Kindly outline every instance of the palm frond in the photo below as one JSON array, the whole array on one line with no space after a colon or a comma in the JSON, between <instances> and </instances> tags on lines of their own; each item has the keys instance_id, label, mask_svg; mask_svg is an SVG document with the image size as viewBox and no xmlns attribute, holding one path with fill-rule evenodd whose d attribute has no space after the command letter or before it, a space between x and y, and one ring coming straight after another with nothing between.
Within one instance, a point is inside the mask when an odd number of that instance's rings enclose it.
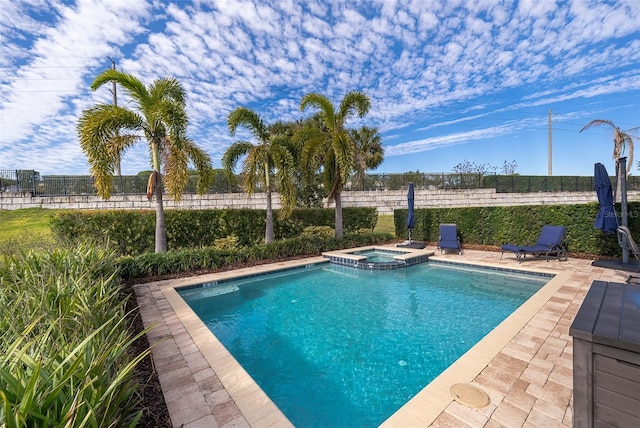
<instances>
[{"instance_id":1,"label":"palm frond","mask_svg":"<svg viewBox=\"0 0 640 428\"><path fill-rule=\"evenodd\" d=\"M187 185L189 177L188 168L188 162L189 160L186 152L180 148L176 148L174 145L168 144L165 146L164 165L163 183L166 190L170 197L177 201L181 199L181 195Z\"/></svg>"},{"instance_id":2,"label":"palm frond","mask_svg":"<svg viewBox=\"0 0 640 428\"><path fill-rule=\"evenodd\" d=\"M369 97L363 93L358 91L349 91L344 97L341 102L338 114L342 122L354 115L361 117L367 114L371 106L371 103Z\"/></svg>"},{"instance_id":3,"label":"palm frond","mask_svg":"<svg viewBox=\"0 0 640 428\"><path fill-rule=\"evenodd\" d=\"M214 179L214 172L209 155L195 144L192 140L186 140L184 146L184 150L190 160L194 165L198 173L197 178L196 191L200 194L204 194L208 191L212 184Z\"/></svg>"},{"instance_id":4,"label":"palm frond","mask_svg":"<svg viewBox=\"0 0 640 428\"><path fill-rule=\"evenodd\" d=\"M346 132L341 132L334 138L333 145L333 150L336 160L336 169L339 170L341 178L340 183L343 186L354 169L355 164L354 160L355 156L355 147L350 138Z\"/></svg>"},{"instance_id":5,"label":"palm frond","mask_svg":"<svg viewBox=\"0 0 640 428\"><path fill-rule=\"evenodd\" d=\"M607 125L610 126L615 129L616 127L613 123L612 121L608 120L595 119L585 125L581 128L579 132L581 132L595 126Z\"/></svg>"},{"instance_id":6,"label":"palm frond","mask_svg":"<svg viewBox=\"0 0 640 428\"><path fill-rule=\"evenodd\" d=\"M250 142L242 141L237 141L230 145L225 152L222 158L221 163L223 168L232 174L239 159L244 156L252 150L254 146Z\"/></svg>"},{"instance_id":7,"label":"palm frond","mask_svg":"<svg viewBox=\"0 0 640 428\"><path fill-rule=\"evenodd\" d=\"M258 180L261 180L263 176L263 165L257 151L256 150L252 150L247 153L246 159L243 161L242 176L242 188L249 194L254 193L257 187Z\"/></svg>"},{"instance_id":8,"label":"palm frond","mask_svg":"<svg viewBox=\"0 0 640 428\"><path fill-rule=\"evenodd\" d=\"M269 131L263 121L255 111L244 107L239 107L229 113L227 121L228 127L231 135L234 136L238 126L243 126L249 130L260 142L267 142L269 139Z\"/></svg>"},{"instance_id":9,"label":"palm frond","mask_svg":"<svg viewBox=\"0 0 640 428\"><path fill-rule=\"evenodd\" d=\"M333 131L336 118L336 114L332 103L326 96L316 93L310 93L302 97L300 105L300 110L303 111L310 107L316 108L323 123Z\"/></svg>"},{"instance_id":10,"label":"palm frond","mask_svg":"<svg viewBox=\"0 0 640 428\"><path fill-rule=\"evenodd\" d=\"M176 103L184 108L186 105L186 93L181 83L176 78L162 78L154 81L150 86L148 91L151 99L155 101L164 100L169 100Z\"/></svg>"},{"instance_id":11,"label":"palm frond","mask_svg":"<svg viewBox=\"0 0 640 428\"><path fill-rule=\"evenodd\" d=\"M114 81L124 89L134 100L139 101L148 97L147 88L139 79L132 75L118 70L108 69L101 73L95 78L90 87L94 91L96 90L106 83Z\"/></svg>"},{"instance_id":12,"label":"palm frond","mask_svg":"<svg viewBox=\"0 0 640 428\"><path fill-rule=\"evenodd\" d=\"M296 190L292 180L296 170L295 165L295 160L292 154L289 150L286 143L286 138L283 139L274 141L272 148L272 156L276 173L276 181L281 202L281 208L278 215L279 220L284 220L290 216L296 204Z\"/></svg>"},{"instance_id":13,"label":"palm frond","mask_svg":"<svg viewBox=\"0 0 640 428\"><path fill-rule=\"evenodd\" d=\"M175 145L176 148L180 148L185 140L185 137L188 124L188 118L185 108L180 104L171 100L164 99L155 104L154 113L154 119L157 123L162 125L158 127L158 129L162 128L166 129L171 142Z\"/></svg>"},{"instance_id":14,"label":"palm frond","mask_svg":"<svg viewBox=\"0 0 640 428\"><path fill-rule=\"evenodd\" d=\"M633 161L633 137L632 133L639 129L638 127L625 131L621 131L611 120L605 120L597 119L590 122L581 128L579 132L581 132L594 126L606 125L613 128L613 139L614 145L613 154L613 158L617 163L624 153L628 148L628 161L626 171L627 176L630 173Z\"/></svg>"},{"instance_id":15,"label":"palm frond","mask_svg":"<svg viewBox=\"0 0 640 428\"><path fill-rule=\"evenodd\" d=\"M94 178L95 187L101 197L108 199L110 195L113 173L116 161L124 150L132 145L142 137L134 132L141 131L141 118L130 110L112 105L101 104L84 111L78 121L77 127L80 145L89 162L91 174Z\"/></svg>"}]
</instances>

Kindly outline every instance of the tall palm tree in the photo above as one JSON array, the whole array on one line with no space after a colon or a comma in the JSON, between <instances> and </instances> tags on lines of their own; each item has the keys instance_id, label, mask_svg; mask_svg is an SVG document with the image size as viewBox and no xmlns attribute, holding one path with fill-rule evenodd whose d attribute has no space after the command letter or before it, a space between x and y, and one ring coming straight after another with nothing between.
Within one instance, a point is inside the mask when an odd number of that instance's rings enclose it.
<instances>
[{"instance_id":1,"label":"tall palm tree","mask_svg":"<svg viewBox=\"0 0 640 428\"><path fill-rule=\"evenodd\" d=\"M354 187L362 186L364 189L365 174L367 170L375 169L384 161L384 150L382 146L381 138L376 127L372 127L362 126L360 129L350 130L350 135L355 144L355 166Z\"/></svg>"},{"instance_id":2,"label":"tall palm tree","mask_svg":"<svg viewBox=\"0 0 640 428\"><path fill-rule=\"evenodd\" d=\"M275 177L281 201L281 208L279 212L279 219L285 219L290 215L295 205L295 189L291 180L294 169L293 157L288 149L289 135L285 132L287 128L278 122L268 127L257 113L250 109L243 107L238 107L228 115L228 125L231 135L234 136L238 126L245 126L259 142L257 146L247 141L238 141L232 144L225 152L222 159L222 165L229 173L233 173L236 164L241 157L245 156L242 166L242 187L249 194L254 193L258 184L263 186L266 197L266 216L265 243L271 243L274 238L271 175L275 173Z\"/></svg>"},{"instance_id":3,"label":"tall palm tree","mask_svg":"<svg viewBox=\"0 0 640 428\"><path fill-rule=\"evenodd\" d=\"M613 158L617 164L625 150L628 148L628 160L626 174L628 175L632 166L633 158L633 138L639 138L631 134L639 129L638 127L630 129L626 131L621 131L611 120L605 120L597 119L590 122L581 128L579 132L581 132L592 127L604 125L611 127L613 130L613 141L614 143Z\"/></svg>"},{"instance_id":4,"label":"tall palm tree","mask_svg":"<svg viewBox=\"0 0 640 428\"><path fill-rule=\"evenodd\" d=\"M157 79L147 87L138 78L120 71L108 69L97 76L90 87L94 91L109 82L116 82L132 99L131 108L107 104L99 104L83 111L77 126L81 146L89 161L91 173L95 180L94 184L99 195L106 199L110 197L113 173L121 154L138 141L144 140L148 143L153 171L149 178L147 197L151 200L155 191L156 208L155 252L165 252L167 248L163 201L163 188L174 200L179 200L189 178L188 166L191 160L198 172L197 192L201 194L207 191L213 178L213 171L209 156L185 135L188 122L186 111L185 91L178 80L171 78Z\"/></svg>"},{"instance_id":5,"label":"tall palm tree","mask_svg":"<svg viewBox=\"0 0 640 428\"><path fill-rule=\"evenodd\" d=\"M336 237L344 236L342 213L341 193L346 181L355 168L355 143L350 137L346 125L347 120L356 115L363 117L370 109L370 100L364 93L357 91L350 91L343 98L337 110L326 96L316 93L311 93L304 96L301 101L300 106L301 112L310 107L317 109L319 120L326 129L315 132L307 130L304 158L308 161L322 159L322 165L326 186L331 189L328 194L329 201L335 201L335 233Z\"/></svg>"}]
</instances>

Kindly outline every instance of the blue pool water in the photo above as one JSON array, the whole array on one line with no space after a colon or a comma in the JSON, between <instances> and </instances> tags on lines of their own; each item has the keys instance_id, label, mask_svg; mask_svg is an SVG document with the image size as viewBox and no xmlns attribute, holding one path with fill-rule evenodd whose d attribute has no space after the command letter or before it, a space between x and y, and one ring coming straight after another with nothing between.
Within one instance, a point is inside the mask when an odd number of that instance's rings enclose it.
<instances>
[{"instance_id":1,"label":"blue pool water","mask_svg":"<svg viewBox=\"0 0 640 428\"><path fill-rule=\"evenodd\" d=\"M296 427L378 426L538 290L550 278L484 270L476 270L429 262L404 269L374 272L329 264L324 264L210 286L181 290L180 294L236 359L291 421Z\"/></svg>"},{"instance_id":2,"label":"blue pool water","mask_svg":"<svg viewBox=\"0 0 640 428\"><path fill-rule=\"evenodd\" d=\"M359 251L352 253L355 255L359 255L366 256L366 262L391 262L395 260L393 257L399 254L404 254L400 252L389 252L378 250L368 250L366 251Z\"/></svg>"}]
</instances>

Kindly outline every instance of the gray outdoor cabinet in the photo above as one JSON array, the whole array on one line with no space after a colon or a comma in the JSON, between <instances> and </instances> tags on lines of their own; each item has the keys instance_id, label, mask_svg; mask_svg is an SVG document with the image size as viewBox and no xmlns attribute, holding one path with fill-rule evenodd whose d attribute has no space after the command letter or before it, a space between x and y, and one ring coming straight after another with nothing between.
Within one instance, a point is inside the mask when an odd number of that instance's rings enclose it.
<instances>
[{"instance_id":1,"label":"gray outdoor cabinet","mask_svg":"<svg viewBox=\"0 0 640 428\"><path fill-rule=\"evenodd\" d=\"M635 284L594 281L591 286L570 328L570 334L573 338L573 386L574 402L573 427L640 427L640 285Z\"/></svg>"}]
</instances>

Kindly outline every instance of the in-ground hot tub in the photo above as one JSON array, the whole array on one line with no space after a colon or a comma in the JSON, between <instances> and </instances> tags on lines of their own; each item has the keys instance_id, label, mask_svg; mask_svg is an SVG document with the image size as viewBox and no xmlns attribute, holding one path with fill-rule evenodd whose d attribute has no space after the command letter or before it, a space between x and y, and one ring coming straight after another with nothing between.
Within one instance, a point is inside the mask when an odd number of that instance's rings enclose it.
<instances>
[{"instance_id":1,"label":"in-ground hot tub","mask_svg":"<svg viewBox=\"0 0 640 428\"><path fill-rule=\"evenodd\" d=\"M323 257L329 258L331 263L362 269L377 270L387 270L403 268L428 261L429 256L435 254L431 251L427 251L423 249L399 249L387 247L372 246L368 247L362 247L355 249L328 252L322 253Z\"/></svg>"}]
</instances>

